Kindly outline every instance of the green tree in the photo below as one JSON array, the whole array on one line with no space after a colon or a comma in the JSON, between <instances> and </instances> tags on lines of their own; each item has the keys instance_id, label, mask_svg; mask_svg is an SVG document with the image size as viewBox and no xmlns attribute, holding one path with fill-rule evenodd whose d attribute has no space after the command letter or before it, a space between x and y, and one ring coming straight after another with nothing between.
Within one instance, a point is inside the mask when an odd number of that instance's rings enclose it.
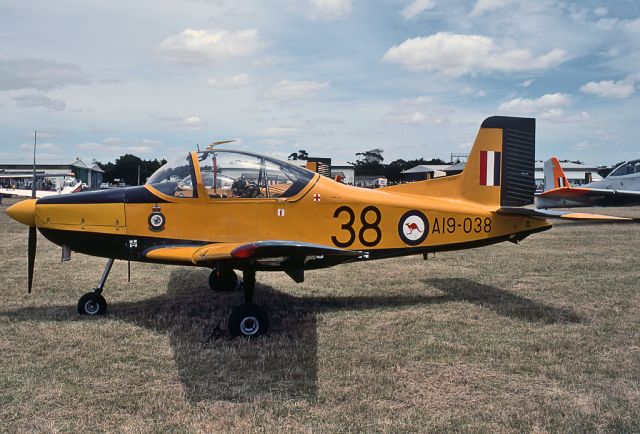
<instances>
[{"instance_id":1,"label":"green tree","mask_svg":"<svg viewBox=\"0 0 640 434\"><path fill-rule=\"evenodd\" d=\"M294 152L292 153L288 156L288 160L308 160L309 156L306 150L299 150L298 152Z\"/></svg>"},{"instance_id":2,"label":"green tree","mask_svg":"<svg viewBox=\"0 0 640 434\"><path fill-rule=\"evenodd\" d=\"M126 154L116 158L115 163L109 162L105 164L97 163L102 167L105 172L104 180L111 183L118 178L120 182L124 182L128 185L137 185L138 179L138 167L140 167L140 183L144 183L149 176L159 168L166 163L166 160L145 160L132 154Z\"/></svg>"}]
</instances>

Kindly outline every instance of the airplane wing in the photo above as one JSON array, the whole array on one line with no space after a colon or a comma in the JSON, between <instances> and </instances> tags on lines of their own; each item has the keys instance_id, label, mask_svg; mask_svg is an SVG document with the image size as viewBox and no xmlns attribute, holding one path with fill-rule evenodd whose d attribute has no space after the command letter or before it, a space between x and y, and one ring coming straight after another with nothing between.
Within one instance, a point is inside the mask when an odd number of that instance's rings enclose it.
<instances>
[{"instance_id":1,"label":"airplane wing","mask_svg":"<svg viewBox=\"0 0 640 434\"><path fill-rule=\"evenodd\" d=\"M545 197L557 199L579 199L587 201L590 200L600 200L604 198L634 198L640 200L640 191L619 190L590 188L570 187L562 187L546 191L539 194L540 197Z\"/></svg>"},{"instance_id":2,"label":"airplane wing","mask_svg":"<svg viewBox=\"0 0 640 434\"><path fill-rule=\"evenodd\" d=\"M321 262L323 267L339 264L363 257L366 253L341 249L318 244L294 241L278 240L271 240L248 243L215 243L202 246L167 245L151 248L143 254L146 258L155 261L205 266L223 262L238 264L248 261L261 266L266 269L295 269L316 268L315 265Z\"/></svg>"},{"instance_id":3,"label":"airplane wing","mask_svg":"<svg viewBox=\"0 0 640 434\"><path fill-rule=\"evenodd\" d=\"M572 220L578 220L620 222L638 222L640 219L613 216L598 214L569 212L563 211L553 211L529 208L511 207L503 207L497 210L497 213L503 215L520 216L546 218L556 218Z\"/></svg>"},{"instance_id":4,"label":"airplane wing","mask_svg":"<svg viewBox=\"0 0 640 434\"><path fill-rule=\"evenodd\" d=\"M30 198L32 194L31 190L22 189L0 188L0 194L24 197L28 197ZM36 198L39 198L59 194L58 192L52 191L36 190Z\"/></svg>"},{"instance_id":5,"label":"airplane wing","mask_svg":"<svg viewBox=\"0 0 640 434\"><path fill-rule=\"evenodd\" d=\"M619 206L640 204L640 191L572 187L559 187L536 195L536 208L559 208L570 207L593 206Z\"/></svg>"}]
</instances>

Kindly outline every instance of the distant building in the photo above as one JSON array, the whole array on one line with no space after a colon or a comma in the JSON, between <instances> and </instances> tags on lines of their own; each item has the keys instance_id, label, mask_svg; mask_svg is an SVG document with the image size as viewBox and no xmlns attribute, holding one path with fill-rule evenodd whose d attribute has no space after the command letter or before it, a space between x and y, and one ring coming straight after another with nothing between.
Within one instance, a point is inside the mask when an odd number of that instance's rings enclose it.
<instances>
[{"instance_id":1,"label":"distant building","mask_svg":"<svg viewBox=\"0 0 640 434\"><path fill-rule=\"evenodd\" d=\"M341 161L336 161L331 163L331 176L334 180L338 176L340 176L343 183L351 185L355 185L355 169L353 164L347 162Z\"/></svg>"},{"instance_id":2,"label":"distant building","mask_svg":"<svg viewBox=\"0 0 640 434\"><path fill-rule=\"evenodd\" d=\"M443 170L446 172L447 176L455 175L461 173L464 169L466 162L459 162L449 166Z\"/></svg>"},{"instance_id":3,"label":"distant building","mask_svg":"<svg viewBox=\"0 0 640 434\"><path fill-rule=\"evenodd\" d=\"M401 173L406 181L415 181L436 178L442 176L449 176L461 173L467 162L460 162L455 164L446 166L434 165L418 165ZM597 173L598 167L575 163L565 162L561 164L569 181L572 186L579 186L594 181L602 179L602 177ZM534 176L536 185L539 190L543 189L544 181L543 161L536 161Z\"/></svg>"},{"instance_id":4,"label":"distant building","mask_svg":"<svg viewBox=\"0 0 640 434\"><path fill-rule=\"evenodd\" d=\"M410 182L423 180L436 178L440 177L447 176L446 169L450 167L450 165L418 165L414 167L401 172L402 176L404 180Z\"/></svg>"},{"instance_id":5,"label":"distant building","mask_svg":"<svg viewBox=\"0 0 640 434\"><path fill-rule=\"evenodd\" d=\"M593 181L597 181L603 179L597 172L598 168L597 166L591 166L582 164L567 162L562 162L560 163L571 186L579 186ZM544 163L543 161L535 161L535 182L538 190L544 190L544 171L543 167Z\"/></svg>"},{"instance_id":6,"label":"distant building","mask_svg":"<svg viewBox=\"0 0 640 434\"><path fill-rule=\"evenodd\" d=\"M383 187L387 185L387 179L380 175L359 175L354 177L354 185L360 187L370 188L374 188Z\"/></svg>"},{"instance_id":7,"label":"distant building","mask_svg":"<svg viewBox=\"0 0 640 434\"><path fill-rule=\"evenodd\" d=\"M309 160L291 160L288 162L304 167L328 177L334 179L339 175L343 184L355 185L355 169L353 164L342 161L334 161L329 158L309 157Z\"/></svg>"},{"instance_id":8,"label":"distant building","mask_svg":"<svg viewBox=\"0 0 640 434\"><path fill-rule=\"evenodd\" d=\"M90 165L85 164L81 159L77 158L76 160L70 163L44 164L36 164L36 171L38 175L46 178L46 174L53 177L68 176L72 176L84 183L90 188L98 188L103 181L103 176L104 172L94 160ZM10 179L9 175L16 175L15 182L25 180L24 175L31 175L34 165L21 163L13 164L0 163L0 175L4 175L2 179Z\"/></svg>"}]
</instances>

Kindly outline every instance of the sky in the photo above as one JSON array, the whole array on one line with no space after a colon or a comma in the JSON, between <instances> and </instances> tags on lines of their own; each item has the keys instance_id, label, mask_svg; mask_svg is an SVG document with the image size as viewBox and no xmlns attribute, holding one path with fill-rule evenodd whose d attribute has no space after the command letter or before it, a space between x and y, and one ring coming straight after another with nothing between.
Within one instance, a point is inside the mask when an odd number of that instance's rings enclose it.
<instances>
[{"instance_id":1,"label":"sky","mask_svg":"<svg viewBox=\"0 0 640 434\"><path fill-rule=\"evenodd\" d=\"M177 159L189 151L219 140L237 139L232 146L284 159L300 148L315 156L354 162L356 153L382 147L386 160L440 157L448 161L450 154L469 152L482 119L494 115L537 117L536 158L578 159L591 164L610 164L640 157L640 1L631 0L565 2L561 1L476 0L455 2L438 0L58 0L0 1L0 162L27 162L31 158L34 129L38 131L38 161L67 162L77 158L107 162L127 152L146 158Z\"/></svg>"}]
</instances>

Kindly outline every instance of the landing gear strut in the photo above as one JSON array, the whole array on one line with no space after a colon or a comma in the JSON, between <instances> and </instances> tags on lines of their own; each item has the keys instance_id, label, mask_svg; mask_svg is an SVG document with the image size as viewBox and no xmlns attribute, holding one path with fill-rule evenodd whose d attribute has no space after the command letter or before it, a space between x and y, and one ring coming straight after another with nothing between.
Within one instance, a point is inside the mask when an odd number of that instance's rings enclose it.
<instances>
[{"instance_id":1,"label":"landing gear strut","mask_svg":"<svg viewBox=\"0 0 640 434\"><path fill-rule=\"evenodd\" d=\"M109 258L97 287L95 288L93 292L88 292L81 297L78 302L78 310L79 314L92 316L105 314L107 310L107 303L104 297L101 295L103 291L105 283L113 265L115 259Z\"/></svg>"},{"instance_id":2,"label":"landing gear strut","mask_svg":"<svg viewBox=\"0 0 640 434\"><path fill-rule=\"evenodd\" d=\"M255 286L255 270L243 270L244 283L243 286L245 299L245 303L233 309L228 321L228 327L231 337L242 336L247 338L251 337L261 335L267 332L269 325L269 319L266 310L261 306L253 303L253 298Z\"/></svg>"}]
</instances>

